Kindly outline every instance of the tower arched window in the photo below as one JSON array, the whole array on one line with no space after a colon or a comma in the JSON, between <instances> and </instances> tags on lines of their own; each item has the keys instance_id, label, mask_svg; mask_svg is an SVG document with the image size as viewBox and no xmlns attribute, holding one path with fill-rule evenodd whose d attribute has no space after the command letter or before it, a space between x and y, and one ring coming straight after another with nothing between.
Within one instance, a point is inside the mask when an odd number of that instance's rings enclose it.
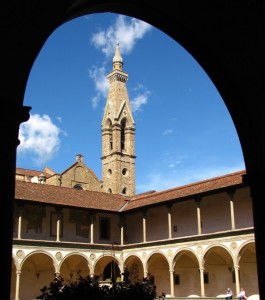
<instances>
[{"instance_id":1,"label":"tower arched window","mask_svg":"<svg viewBox=\"0 0 265 300\"><path fill-rule=\"evenodd\" d=\"M123 119L121 122L121 150L125 150L125 133L126 123L126 119Z\"/></svg>"},{"instance_id":2,"label":"tower arched window","mask_svg":"<svg viewBox=\"0 0 265 300\"><path fill-rule=\"evenodd\" d=\"M122 191L122 195L123 193L125 195L127 191L126 187L124 187Z\"/></svg>"},{"instance_id":3,"label":"tower arched window","mask_svg":"<svg viewBox=\"0 0 265 300\"><path fill-rule=\"evenodd\" d=\"M110 150L113 150L113 142L112 135L111 135L109 140L109 144Z\"/></svg>"},{"instance_id":4,"label":"tower arched window","mask_svg":"<svg viewBox=\"0 0 265 300\"><path fill-rule=\"evenodd\" d=\"M109 149L110 151L113 150L113 141L111 129L112 129L112 122L109 118L108 120L107 118L105 126L107 130L108 128L109 134Z\"/></svg>"}]
</instances>

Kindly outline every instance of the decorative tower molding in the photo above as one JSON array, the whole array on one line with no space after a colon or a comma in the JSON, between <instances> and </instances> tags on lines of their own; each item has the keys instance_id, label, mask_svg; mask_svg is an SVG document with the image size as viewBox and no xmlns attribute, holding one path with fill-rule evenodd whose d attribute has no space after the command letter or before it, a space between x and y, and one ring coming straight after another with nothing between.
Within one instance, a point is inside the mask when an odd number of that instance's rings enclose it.
<instances>
[{"instance_id":1,"label":"decorative tower molding","mask_svg":"<svg viewBox=\"0 0 265 300\"><path fill-rule=\"evenodd\" d=\"M135 125L132 113L126 86L126 83L128 79L128 74L123 71L123 62L120 54L119 43L117 43L115 53L112 64L113 68L112 72L108 74L107 78L110 85L103 118L102 123L102 168L103 190L110 193L117 194L122 194L130 196L135 195Z\"/></svg>"}]
</instances>

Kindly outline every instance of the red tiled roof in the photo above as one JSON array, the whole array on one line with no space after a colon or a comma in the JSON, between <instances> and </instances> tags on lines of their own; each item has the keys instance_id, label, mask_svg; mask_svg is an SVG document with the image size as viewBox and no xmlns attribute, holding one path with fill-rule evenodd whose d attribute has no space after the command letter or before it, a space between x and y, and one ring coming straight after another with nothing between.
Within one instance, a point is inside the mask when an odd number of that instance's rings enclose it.
<instances>
[{"instance_id":1,"label":"red tiled roof","mask_svg":"<svg viewBox=\"0 0 265 300\"><path fill-rule=\"evenodd\" d=\"M131 197L126 197L122 195L113 194L83 190L79 190L71 188L54 186L52 185L31 183L17 180L16 183L15 197L17 200L21 200L37 202L51 204L93 209L98 210L103 210L112 212L127 211L151 205L155 205L172 200L188 197L196 196L196 195L234 186L243 184L243 180L242 176L246 174L244 170L233 173L186 185L159 192L145 193Z\"/></svg>"},{"instance_id":2,"label":"red tiled roof","mask_svg":"<svg viewBox=\"0 0 265 300\"><path fill-rule=\"evenodd\" d=\"M124 205L127 198L120 195L109 194L107 193L90 191L73 189L74 188L61 187L45 184L39 184L28 182L21 181L17 180L16 182L15 195L16 200L23 200L36 202L50 204L69 206L75 207L96 209L99 210L117 211Z\"/></svg>"},{"instance_id":3,"label":"red tiled roof","mask_svg":"<svg viewBox=\"0 0 265 300\"><path fill-rule=\"evenodd\" d=\"M46 177L47 178L51 177L51 174L48 173L43 171L31 170L20 168L16 168L16 175L21 175L33 177L35 176L39 176L40 174L44 174Z\"/></svg>"},{"instance_id":4,"label":"red tiled roof","mask_svg":"<svg viewBox=\"0 0 265 300\"><path fill-rule=\"evenodd\" d=\"M202 181L163 191L154 193L137 195L131 199L123 210L125 211L141 207L160 203L175 199L191 196L198 194L212 191L231 186L236 185L243 184L243 178L241 177L247 173L243 170L226 175L217 177Z\"/></svg>"}]
</instances>

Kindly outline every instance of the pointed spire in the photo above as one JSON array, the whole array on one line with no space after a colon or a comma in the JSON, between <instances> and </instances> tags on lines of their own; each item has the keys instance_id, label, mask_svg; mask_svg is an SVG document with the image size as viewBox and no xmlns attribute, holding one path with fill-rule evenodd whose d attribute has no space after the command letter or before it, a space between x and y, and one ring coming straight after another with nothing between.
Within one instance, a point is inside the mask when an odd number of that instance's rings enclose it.
<instances>
[{"instance_id":1,"label":"pointed spire","mask_svg":"<svg viewBox=\"0 0 265 300\"><path fill-rule=\"evenodd\" d=\"M113 58L113 70L117 70L117 69L122 71L123 64L121 55L120 53L119 42L117 41L116 45L116 49L115 54Z\"/></svg>"},{"instance_id":2,"label":"pointed spire","mask_svg":"<svg viewBox=\"0 0 265 300\"><path fill-rule=\"evenodd\" d=\"M119 44L118 40L116 43L116 47L115 56L113 58L113 63L116 62L122 62L122 58L120 54Z\"/></svg>"}]
</instances>

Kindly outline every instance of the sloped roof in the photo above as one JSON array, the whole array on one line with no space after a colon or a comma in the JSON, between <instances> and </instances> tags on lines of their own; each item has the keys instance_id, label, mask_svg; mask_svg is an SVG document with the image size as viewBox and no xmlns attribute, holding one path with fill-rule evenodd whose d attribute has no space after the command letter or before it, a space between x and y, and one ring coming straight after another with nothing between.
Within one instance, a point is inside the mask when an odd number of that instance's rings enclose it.
<instances>
[{"instance_id":1,"label":"sloped roof","mask_svg":"<svg viewBox=\"0 0 265 300\"><path fill-rule=\"evenodd\" d=\"M195 196L202 193L213 192L225 188L241 185L243 184L243 180L242 176L246 174L245 170L217 177L206 180L159 192L145 193L131 197L126 197L122 195L83 190L79 190L71 188L55 186L46 184L38 184L16 180L15 198L18 200L22 200L49 204L54 205L59 205L108 211L115 212L128 211L147 206L157 205L173 200Z\"/></svg>"},{"instance_id":2,"label":"sloped roof","mask_svg":"<svg viewBox=\"0 0 265 300\"><path fill-rule=\"evenodd\" d=\"M47 179L48 178L52 176L50 173L45 172L45 170L43 171L31 170L20 168L16 168L16 174L19 175L34 177L35 176L39 176L41 174L45 175Z\"/></svg>"},{"instance_id":3,"label":"sloped roof","mask_svg":"<svg viewBox=\"0 0 265 300\"><path fill-rule=\"evenodd\" d=\"M242 176L246 174L244 170L242 171L235 172L227 175L216 177L209 179L190 184L158 192L147 194L136 195L131 199L123 210L125 211L141 207L146 206L157 204L171 200L194 196L203 193L214 191L231 186L243 184L243 180Z\"/></svg>"},{"instance_id":4,"label":"sloped roof","mask_svg":"<svg viewBox=\"0 0 265 300\"><path fill-rule=\"evenodd\" d=\"M66 173L71 169L75 168L77 166L81 166L87 170L94 178L95 180L99 181L98 177L97 176L94 172L93 170L92 170L88 167L87 167L85 163L76 161L77 162L75 162L60 174L62 175Z\"/></svg>"},{"instance_id":5,"label":"sloped roof","mask_svg":"<svg viewBox=\"0 0 265 300\"><path fill-rule=\"evenodd\" d=\"M80 190L72 188L55 186L46 184L39 184L28 182L21 181L17 180L16 182L15 195L15 199L19 200L23 200L54 205L60 205L83 208L87 208L99 210L115 211L117 212L124 204L126 200L126 197L119 195L110 194L102 192L96 192L92 191Z\"/></svg>"}]
</instances>

